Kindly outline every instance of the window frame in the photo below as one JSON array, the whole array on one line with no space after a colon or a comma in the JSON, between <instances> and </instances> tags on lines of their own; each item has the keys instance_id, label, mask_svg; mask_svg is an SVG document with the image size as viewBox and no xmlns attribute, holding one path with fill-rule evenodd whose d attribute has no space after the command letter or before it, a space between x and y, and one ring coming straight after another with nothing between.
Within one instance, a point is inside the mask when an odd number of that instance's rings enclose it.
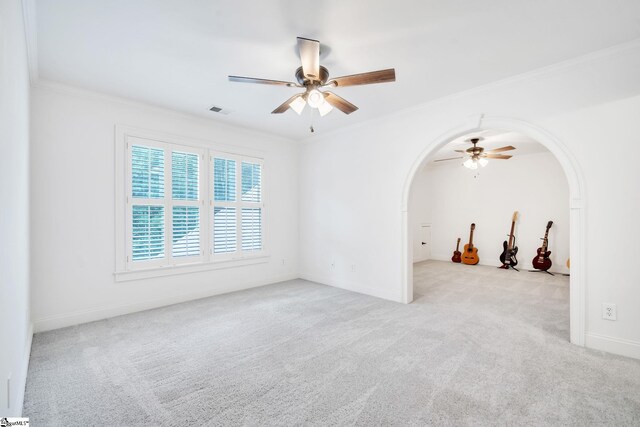
<instances>
[{"instance_id":1,"label":"window frame","mask_svg":"<svg viewBox=\"0 0 640 427\"><path fill-rule=\"evenodd\" d=\"M143 130L120 125L116 125L116 189L115 193L116 255L115 278L119 281L213 269L224 268L267 262L270 257L266 251L267 241L265 230L265 178L264 155L261 151L175 136L158 132ZM213 241L213 206L221 203L213 201L213 157L236 160L236 202L224 202L236 205L236 252L214 254ZM134 205L164 205L165 245L164 257L152 260L132 261L132 210ZM132 194L132 176L131 153L133 144L164 149L164 199L133 199ZM200 222L200 255L195 256L173 257L173 206L198 206ZM181 200L173 200L172 175L172 151L199 154L199 192L197 201ZM262 245L260 250L242 251L242 242L241 207L261 208L261 237ZM242 161L261 165L261 202L242 202L241 197Z\"/></svg>"},{"instance_id":2,"label":"window frame","mask_svg":"<svg viewBox=\"0 0 640 427\"><path fill-rule=\"evenodd\" d=\"M210 236L212 240L210 247L211 254L215 259L226 260L242 259L252 255L260 255L264 250L264 170L263 159L253 157L237 155L214 150L210 150L209 157L209 184L211 185L209 217ZM234 207L236 210L235 214L236 218L236 250L232 252L215 253L213 245L214 217L213 212L216 206L221 207ZM236 180L235 191L235 201L215 201L213 195L214 171L213 163L215 158L222 158L236 161L235 180ZM242 250L242 224L241 217L243 208L261 208L261 214L260 224L262 237L262 249L248 251ZM261 165L261 202L252 202L242 201L242 161L249 163Z\"/></svg>"},{"instance_id":3,"label":"window frame","mask_svg":"<svg viewBox=\"0 0 640 427\"><path fill-rule=\"evenodd\" d=\"M171 267L176 265L202 262L205 258L206 247L201 238L200 243L200 254L196 256L173 257L173 206L199 206L200 233L207 232L203 228L203 216L205 205L203 195L206 190L206 176L201 165L205 162L205 149L192 147L133 136L127 136L126 141L126 172L125 185L126 213L126 260L127 270L137 270L156 267ZM133 261L132 252L133 233L132 210L134 205L164 206L164 257L151 260ZM133 145L157 148L164 150L164 199L140 199L132 197L132 165L131 158ZM172 153L175 151L197 154L199 159L199 168L198 172L199 184L198 189L199 193L198 200L173 200Z\"/></svg>"}]
</instances>

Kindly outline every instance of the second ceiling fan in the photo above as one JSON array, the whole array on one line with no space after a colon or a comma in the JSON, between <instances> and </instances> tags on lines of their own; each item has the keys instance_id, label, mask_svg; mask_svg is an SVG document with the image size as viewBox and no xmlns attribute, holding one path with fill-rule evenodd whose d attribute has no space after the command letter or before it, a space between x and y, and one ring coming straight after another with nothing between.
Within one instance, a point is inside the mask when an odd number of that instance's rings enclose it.
<instances>
[{"instance_id":1,"label":"second ceiling fan","mask_svg":"<svg viewBox=\"0 0 640 427\"><path fill-rule=\"evenodd\" d=\"M390 82L395 81L395 69L388 69L351 75L329 79L329 71L324 67L320 65L320 43L316 40L298 37L297 44L302 66L295 71L296 82L290 82L229 75L229 81L236 82L254 83L302 88L304 91L293 96L275 109L271 114L282 114L290 108L300 115L307 104L312 108L318 109L321 116L328 114L334 107L346 114L356 111L358 107L332 92L320 89Z\"/></svg>"},{"instance_id":2,"label":"second ceiling fan","mask_svg":"<svg viewBox=\"0 0 640 427\"><path fill-rule=\"evenodd\" d=\"M457 152L467 154L464 156L436 160L433 162L437 162L467 158L467 160L462 164L469 169L477 169L478 165L484 167L488 163L488 159L502 159L507 160L513 157L510 155L498 154L507 151L513 150L516 148L511 145L489 150L486 150L482 147L477 146L478 142L482 141L484 138L477 137L468 139L467 142L471 143L473 146L465 150L454 150Z\"/></svg>"}]
</instances>

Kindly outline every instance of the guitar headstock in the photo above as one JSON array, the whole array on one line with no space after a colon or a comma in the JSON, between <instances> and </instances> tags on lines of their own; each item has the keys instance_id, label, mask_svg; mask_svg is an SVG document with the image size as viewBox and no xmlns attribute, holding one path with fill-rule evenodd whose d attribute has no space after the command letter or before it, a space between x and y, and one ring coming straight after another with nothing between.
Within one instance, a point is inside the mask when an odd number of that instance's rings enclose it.
<instances>
[{"instance_id":1,"label":"guitar headstock","mask_svg":"<svg viewBox=\"0 0 640 427\"><path fill-rule=\"evenodd\" d=\"M515 211L513 214L512 218L512 222L516 222L518 217L518 211Z\"/></svg>"},{"instance_id":2,"label":"guitar headstock","mask_svg":"<svg viewBox=\"0 0 640 427\"><path fill-rule=\"evenodd\" d=\"M461 242L461 238L457 238L457 243L459 244Z\"/></svg>"},{"instance_id":3,"label":"guitar headstock","mask_svg":"<svg viewBox=\"0 0 640 427\"><path fill-rule=\"evenodd\" d=\"M475 229L475 223L472 223L471 226L471 231L474 231Z\"/></svg>"},{"instance_id":4,"label":"guitar headstock","mask_svg":"<svg viewBox=\"0 0 640 427\"><path fill-rule=\"evenodd\" d=\"M553 221L548 221L548 223L546 227L547 232L551 227L553 225Z\"/></svg>"}]
</instances>

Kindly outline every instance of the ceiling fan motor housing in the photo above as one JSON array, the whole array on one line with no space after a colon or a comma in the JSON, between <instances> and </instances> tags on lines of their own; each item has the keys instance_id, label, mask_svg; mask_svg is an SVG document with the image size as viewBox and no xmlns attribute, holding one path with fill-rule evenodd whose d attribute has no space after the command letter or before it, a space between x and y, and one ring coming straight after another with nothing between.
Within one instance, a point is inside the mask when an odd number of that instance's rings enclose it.
<instances>
[{"instance_id":1,"label":"ceiling fan motor housing","mask_svg":"<svg viewBox=\"0 0 640 427\"><path fill-rule=\"evenodd\" d=\"M295 73L295 77L300 84L306 86L312 85L315 83L318 85L324 85L327 81L329 77L329 73L327 69L323 66L319 66L319 80L309 80L304 74L302 66L298 68Z\"/></svg>"},{"instance_id":2,"label":"ceiling fan motor housing","mask_svg":"<svg viewBox=\"0 0 640 427\"><path fill-rule=\"evenodd\" d=\"M468 141L472 143L473 145L474 146L466 150L472 157L476 157L476 158L481 154L483 153L484 149L483 147L478 147L476 144L482 140L482 138L472 138L468 140Z\"/></svg>"}]
</instances>

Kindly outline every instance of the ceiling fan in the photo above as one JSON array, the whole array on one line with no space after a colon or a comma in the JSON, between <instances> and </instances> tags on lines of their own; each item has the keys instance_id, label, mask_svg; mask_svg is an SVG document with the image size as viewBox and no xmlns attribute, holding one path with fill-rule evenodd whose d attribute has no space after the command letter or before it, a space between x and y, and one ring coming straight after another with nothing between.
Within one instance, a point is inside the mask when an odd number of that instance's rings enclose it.
<instances>
[{"instance_id":1,"label":"ceiling fan","mask_svg":"<svg viewBox=\"0 0 640 427\"><path fill-rule=\"evenodd\" d=\"M469 169L478 169L478 164L482 167L486 166L488 159L502 159L506 160L512 157L511 155L497 154L506 151L514 150L516 148L511 145L485 151L485 148L477 146L477 143L485 139L478 137L467 139L466 142L470 142L473 146L465 150L454 150L457 152L462 153L466 153L466 156L463 156L450 158L435 160L437 162L460 159L462 159L468 156L467 160L462 164Z\"/></svg>"},{"instance_id":2,"label":"ceiling fan","mask_svg":"<svg viewBox=\"0 0 640 427\"><path fill-rule=\"evenodd\" d=\"M274 110L271 114L282 114L290 108L300 115L307 104L312 108L317 109L322 117L327 114L335 107L347 115L355 111L359 108L341 97L329 91L323 91L319 89L390 82L395 81L395 69L388 69L351 75L329 79L329 71L319 64L320 56L320 43L316 40L298 37L297 45L302 65L295 72L297 83L273 80L228 75L229 81L236 82L254 83L303 88L304 92L294 95Z\"/></svg>"}]
</instances>

